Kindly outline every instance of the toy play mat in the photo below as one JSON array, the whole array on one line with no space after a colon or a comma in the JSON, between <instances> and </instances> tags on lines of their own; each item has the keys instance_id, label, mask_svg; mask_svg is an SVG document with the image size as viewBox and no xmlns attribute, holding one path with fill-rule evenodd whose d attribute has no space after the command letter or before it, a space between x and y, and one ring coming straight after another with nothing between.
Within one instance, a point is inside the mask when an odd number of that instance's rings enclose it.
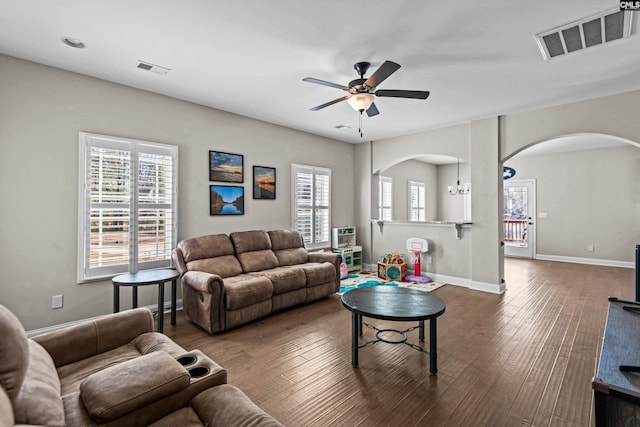
<instances>
[{"instance_id":1,"label":"toy play mat","mask_svg":"<svg viewBox=\"0 0 640 427\"><path fill-rule=\"evenodd\" d=\"M357 274L349 274L346 278L341 280L341 285L338 294L342 294L353 289L371 286L391 286L411 288L427 292L429 292L439 288L445 285L444 283L431 281L424 283L411 282L387 281L377 277L376 271L364 271Z\"/></svg>"}]
</instances>

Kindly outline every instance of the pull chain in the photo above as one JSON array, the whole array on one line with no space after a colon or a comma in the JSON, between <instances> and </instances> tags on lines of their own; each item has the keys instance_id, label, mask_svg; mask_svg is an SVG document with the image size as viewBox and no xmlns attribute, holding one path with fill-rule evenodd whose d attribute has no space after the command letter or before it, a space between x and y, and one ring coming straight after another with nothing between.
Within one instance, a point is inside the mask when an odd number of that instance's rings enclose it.
<instances>
[{"instance_id":1,"label":"pull chain","mask_svg":"<svg viewBox=\"0 0 640 427\"><path fill-rule=\"evenodd\" d=\"M358 130L360 134L360 137L363 138L362 125L362 113L363 111L361 109L359 116L359 128Z\"/></svg>"}]
</instances>

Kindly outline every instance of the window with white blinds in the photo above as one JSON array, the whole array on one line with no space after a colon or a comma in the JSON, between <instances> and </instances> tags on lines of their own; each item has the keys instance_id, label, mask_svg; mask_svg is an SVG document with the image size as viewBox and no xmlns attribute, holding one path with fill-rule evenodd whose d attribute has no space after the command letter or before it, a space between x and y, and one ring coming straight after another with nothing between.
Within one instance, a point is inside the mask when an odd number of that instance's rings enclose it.
<instances>
[{"instance_id":1,"label":"window with white blinds","mask_svg":"<svg viewBox=\"0 0 640 427\"><path fill-rule=\"evenodd\" d=\"M409 205L408 209L410 221L426 221L425 208L425 183L408 180L409 201Z\"/></svg>"},{"instance_id":2,"label":"window with white blinds","mask_svg":"<svg viewBox=\"0 0 640 427\"><path fill-rule=\"evenodd\" d=\"M79 202L79 238L78 281L82 282L150 268L169 267L171 263L171 252L176 243L177 231L177 182L178 146L169 145L81 132L79 136L80 145Z\"/></svg>"},{"instance_id":3,"label":"window with white blinds","mask_svg":"<svg viewBox=\"0 0 640 427\"><path fill-rule=\"evenodd\" d=\"M310 249L330 246L330 222L331 212L330 208L331 194L331 169L296 164L292 164L292 228L301 233L306 247Z\"/></svg>"},{"instance_id":4,"label":"window with white blinds","mask_svg":"<svg viewBox=\"0 0 640 427\"><path fill-rule=\"evenodd\" d=\"M384 176L379 176L379 195L378 199L379 205L379 220L392 220L392 178Z\"/></svg>"}]
</instances>

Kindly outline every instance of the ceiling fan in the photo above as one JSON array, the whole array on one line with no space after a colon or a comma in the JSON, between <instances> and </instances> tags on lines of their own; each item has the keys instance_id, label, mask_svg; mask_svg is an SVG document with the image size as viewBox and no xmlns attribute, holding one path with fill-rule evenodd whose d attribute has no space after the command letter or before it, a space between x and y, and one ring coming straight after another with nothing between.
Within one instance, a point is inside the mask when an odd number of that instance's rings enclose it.
<instances>
[{"instance_id":1,"label":"ceiling fan","mask_svg":"<svg viewBox=\"0 0 640 427\"><path fill-rule=\"evenodd\" d=\"M364 76L371 64L368 62L359 62L353 65L360 76L360 78L353 80L346 86L310 77L303 78L303 81L336 88L347 92L350 94L317 106L310 109L312 111L316 111L345 100L357 111L361 113L366 111L367 115L371 117L379 114L379 111L374 103L374 96L381 97L389 97L419 99L425 99L430 95L430 91L403 90L376 90L378 86L402 66L394 62L387 60L366 80Z\"/></svg>"}]
</instances>

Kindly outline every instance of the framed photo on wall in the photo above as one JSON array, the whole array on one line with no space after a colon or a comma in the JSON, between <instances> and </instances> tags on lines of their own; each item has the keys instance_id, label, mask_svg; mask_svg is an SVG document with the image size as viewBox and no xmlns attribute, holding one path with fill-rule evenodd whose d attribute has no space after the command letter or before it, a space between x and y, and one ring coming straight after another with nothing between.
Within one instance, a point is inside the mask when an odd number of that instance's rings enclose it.
<instances>
[{"instance_id":1,"label":"framed photo on wall","mask_svg":"<svg viewBox=\"0 0 640 427\"><path fill-rule=\"evenodd\" d=\"M263 199L276 200L276 169L271 167L259 166L253 166L253 199Z\"/></svg>"},{"instance_id":2,"label":"framed photo on wall","mask_svg":"<svg viewBox=\"0 0 640 427\"><path fill-rule=\"evenodd\" d=\"M243 183L243 155L239 154L228 153L209 150L209 181L217 181L226 182Z\"/></svg>"},{"instance_id":3,"label":"framed photo on wall","mask_svg":"<svg viewBox=\"0 0 640 427\"><path fill-rule=\"evenodd\" d=\"M238 186L214 185L210 185L210 215L244 215L244 187Z\"/></svg>"}]
</instances>

